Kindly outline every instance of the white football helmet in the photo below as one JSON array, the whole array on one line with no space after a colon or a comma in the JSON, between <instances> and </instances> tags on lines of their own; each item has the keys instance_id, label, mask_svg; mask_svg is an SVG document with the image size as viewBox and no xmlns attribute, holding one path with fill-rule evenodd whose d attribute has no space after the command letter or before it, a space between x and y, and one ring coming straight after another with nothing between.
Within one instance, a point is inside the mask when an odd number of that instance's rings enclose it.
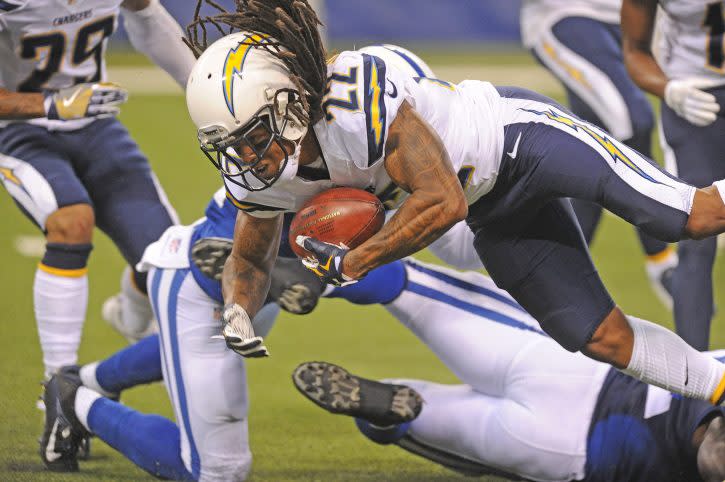
<instances>
[{"instance_id":1,"label":"white football helmet","mask_svg":"<svg viewBox=\"0 0 725 482\"><path fill-rule=\"evenodd\" d=\"M307 130L308 120L293 114L290 107L294 106L302 110L301 94L290 79L290 73L283 62L266 49L283 50L268 36L252 32L237 32L221 38L206 49L196 62L189 77L186 90L187 106L191 117L198 129L198 136L201 149L227 180L251 191L266 189L281 177L290 178L296 174L299 145ZM266 179L256 174L255 169L273 142L278 142L285 155L274 178ZM247 137L251 132L261 127L269 133L268 141L254 145ZM257 156L254 162L242 162L238 149L245 142ZM296 147L293 153L287 150L279 140L293 141Z\"/></svg>"}]
</instances>

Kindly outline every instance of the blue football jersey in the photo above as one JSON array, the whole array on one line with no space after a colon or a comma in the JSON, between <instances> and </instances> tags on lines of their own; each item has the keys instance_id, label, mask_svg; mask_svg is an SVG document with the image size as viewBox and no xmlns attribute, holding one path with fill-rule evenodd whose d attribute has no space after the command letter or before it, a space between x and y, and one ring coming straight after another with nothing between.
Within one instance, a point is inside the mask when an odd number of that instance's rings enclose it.
<instances>
[{"instance_id":1,"label":"blue football jersey","mask_svg":"<svg viewBox=\"0 0 725 482\"><path fill-rule=\"evenodd\" d=\"M696 428L714 414L723 412L722 407L715 407L704 401L688 399L646 384L612 369L609 373L600 392L590 427L587 446L586 482L626 481L701 481L697 470L695 449L692 444L693 434Z\"/></svg>"},{"instance_id":2,"label":"blue football jersey","mask_svg":"<svg viewBox=\"0 0 725 482\"><path fill-rule=\"evenodd\" d=\"M212 237L232 240L234 235L234 228L238 210L224 194L224 189L219 189L207 206L205 212L205 219L195 226L190 243L191 250L195 243L202 238ZM213 299L221 303L223 302L221 283L206 276L191 261L190 266L193 277L205 293ZM289 246L288 239L289 225L293 216L290 214L285 217L278 256L287 257L296 257Z\"/></svg>"}]
</instances>

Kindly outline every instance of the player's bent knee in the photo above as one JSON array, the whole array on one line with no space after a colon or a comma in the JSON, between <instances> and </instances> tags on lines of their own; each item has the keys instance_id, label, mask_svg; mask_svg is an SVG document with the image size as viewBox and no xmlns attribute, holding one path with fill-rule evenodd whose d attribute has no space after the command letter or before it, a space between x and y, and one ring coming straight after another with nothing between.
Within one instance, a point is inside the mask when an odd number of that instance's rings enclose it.
<instances>
[{"instance_id":1,"label":"player's bent knee","mask_svg":"<svg viewBox=\"0 0 725 482\"><path fill-rule=\"evenodd\" d=\"M249 447L247 419L218 424L216 428L211 429L198 441L201 461L200 480L225 482L229 481L238 482L246 480L251 470L252 462L252 455Z\"/></svg>"},{"instance_id":2,"label":"player's bent knee","mask_svg":"<svg viewBox=\"0 0 725 482\"><path fill-rule=\"evenodd\" d=\"M91 242L95 219L93 208L87 204L77 204L63 207L54 212L47 218L45 227L47 240L52 243L82 244Z\"/></svg>"},{"instance_id":3,"label":"player's bent knee","mask_svg":"<svg viewBox=\"0 0 725 482\"><path fill-rule=\"evenodd\" d=\"M593 359L610 364L621 369L626 368L629 362L631 356L633 345L633 332L623 312L616 306L598 327L588 342L581 351L587 356Z\"/></svg>"}]
</instances>

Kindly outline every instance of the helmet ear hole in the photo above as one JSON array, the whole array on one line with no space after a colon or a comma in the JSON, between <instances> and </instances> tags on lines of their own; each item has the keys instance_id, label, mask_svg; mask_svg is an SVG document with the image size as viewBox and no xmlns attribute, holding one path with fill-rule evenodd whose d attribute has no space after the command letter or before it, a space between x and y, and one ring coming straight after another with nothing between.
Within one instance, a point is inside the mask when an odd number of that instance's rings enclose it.
<instances>
[{"instance_id":1,"label":"helmet ear hole","mask_svg":"<svg viewBox=\"0 0 725 482\"><path fill-rule=\"evenodd\" d=\"M211 79L212 75L211 73L208 73L207 79Z\"/></svg>"}]
</instances>

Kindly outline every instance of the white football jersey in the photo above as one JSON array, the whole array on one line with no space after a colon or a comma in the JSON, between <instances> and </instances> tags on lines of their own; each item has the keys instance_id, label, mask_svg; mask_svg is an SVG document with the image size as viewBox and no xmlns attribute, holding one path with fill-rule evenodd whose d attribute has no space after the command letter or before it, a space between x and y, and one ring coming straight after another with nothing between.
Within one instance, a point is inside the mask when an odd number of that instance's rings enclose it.
<instances>
[{"instance_id":1,"label":"white football jersey","mask_svg":"<svg viewBox=\"0 0 725 482\"><path fill-rule=\"evenodd\" d=\"M669 78L676 79L691 77L704 77L725 83L725 45L723 41L725 32L725 2L708 0L660 0L661 12L658 16L657 27L660 36L658 60L662 69Z\"/></svg>"},{"instance_id":2,"label":"white football jersey","mask_svg":"<svg viewBox=\"0 0 725 482\"><path fill-rule=\"evenodd\" d=\"M620 24L621 0L523 0L520 16L520 23L522 42L527 48L531 48L535 45L540 34L544 31L549 29L557 22L566 17L581 17L590 18L612 24ZM584 43L588 39L582 39Z\"/></svg>"},{"instance_id":3,"label":"white football jersey","mask_svg":"<svg viewBox=\"0 0 725 482\"><path fill-rule=\"evenodd\" d=\"M69 87L79 83L105 81L105 50L108 38L116 28L121 0L0 0L0 87L10 91L25 92L39 92L45 89L56 89ZM75 129L92 121L92 119L83 119L75 121L50 121L46 119L32 119L31 123L62 130Z\"/></svg>"},{"instance_id":4,"label":"white football jersey","mask_svg":"<svg viewBox=\"0 0 725 482\"><path fill-rule=\"evenodd\" d=\"M503 127L500 96L490 83L475 81L465 81L457 85L427 77L414 78L378 57L355 51L341 52L328 67L329 91L322 102L326 116L313 126L322 154L321 168L313 181L300 177L305 169L301 167L297 177L289 181L279 181L266 190L249 192L225 178L225 184L230 198L239 208L259 217L285 211L295 212L312 196L334 186L356 187L374 192L391 209L398 207L407 195L393 184L385 169L384 154L388 132L403 101L409 102L419 115L428 122L442 139L454 168L458 173L468 202L472 203L490 190L495 182L503 150Z\"/></svg>"}]
</instances>

